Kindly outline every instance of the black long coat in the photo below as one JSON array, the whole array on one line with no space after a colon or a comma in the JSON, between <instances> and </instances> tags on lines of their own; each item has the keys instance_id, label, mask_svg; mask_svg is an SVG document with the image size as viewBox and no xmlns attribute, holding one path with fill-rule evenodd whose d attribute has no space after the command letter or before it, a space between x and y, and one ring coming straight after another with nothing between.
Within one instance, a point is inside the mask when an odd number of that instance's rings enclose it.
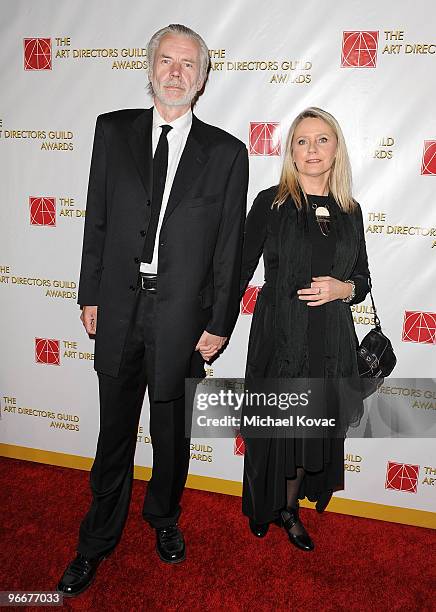
<instances>
[{"instance_id":1,"label":"black long coat","mask_svg":"<svg viewBox=\"0 0 436 612\"><path fill-rule=\"evenodd\" d=\"M273 521L286 504L286 478L295 477L297 467L303 466L307 470L297 497L316 501L325 491L343 489L343 437L349 425L358 422L362 409L362 401L357 373L357 342L350 306L339 299L318 308L325 308L325 328L319 330L319 361L326 380L313 405L319 412L314 415L334 417L337 423L333 439L294 439L292 435L284 437L273 431L270 437L252 437L253 429L240 428L245 441L243 512L258 523ZM299 213L290 197L279 209L270 207L278 190L276 186L259 193L246 220L242 269L241 292L245 289L257 266L259 259L263 253L265 268L265 284L259 293L251 326L246 371L246 386L259 391L256 381L272 378L306 378L310 375L309 308L306 302L298 299L297 290L311 285L312 267L312 243L303 211ZM359 205L351 214L342 213L336 203L332 202L330 212L336 235L334 255L329 275L341 280L352 279L357 287L353 304L362 301L368 292L368 267L362 215ZM251 406L243 412L250 416L253 412Z\"/></svg>"},{"instance_id":2,"label":"black long coat","mask_svg":"<svg viewBox=\"0 0 436 612\"><path fill-rule=\"evenodd\" d=\"M229 336L238 312L241 251L248 176L248 160L246 147L242 142L222 130L204 123L193 116L192 126L174 179L159 238L155 363L155 400L166 401L182 395L184 391L184 378L190 374L190 360L197 341L204 329L216 335ZM90 172L78 299L80 305L98 305L98 314L94 366L97 371L113 376L117 375L134 303L142 250L150 217L152 169L152 109L128 109L100 115L97 119Z\"/></svg>"}]
</instances>

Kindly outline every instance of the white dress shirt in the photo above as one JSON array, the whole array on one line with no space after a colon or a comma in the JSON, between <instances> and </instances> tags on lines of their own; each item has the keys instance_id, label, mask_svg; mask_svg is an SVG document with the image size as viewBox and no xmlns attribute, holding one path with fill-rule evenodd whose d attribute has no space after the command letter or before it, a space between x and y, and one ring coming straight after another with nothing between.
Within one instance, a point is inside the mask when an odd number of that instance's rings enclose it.
<instances>
[{"instance_id":1,"label":"white dress shirt","mask_svg":"<svg viewBox=\"0 0 436 612\"><path fill-rule=\"evenodd\" d=\"M152 261L149 263L142 262L140 266L140 272L157 274L158 259L159 236L169 197L178 165L186 143L192 124L192 113L191 109L183 115L172 122L168 123L162 118L154 106L153 111L152 144L152 152L154 157L161 132L161 125L166 124L172 127L167 136L168 144L168 163L166 179L157 229Z\"/></svg>"}]
</instances>

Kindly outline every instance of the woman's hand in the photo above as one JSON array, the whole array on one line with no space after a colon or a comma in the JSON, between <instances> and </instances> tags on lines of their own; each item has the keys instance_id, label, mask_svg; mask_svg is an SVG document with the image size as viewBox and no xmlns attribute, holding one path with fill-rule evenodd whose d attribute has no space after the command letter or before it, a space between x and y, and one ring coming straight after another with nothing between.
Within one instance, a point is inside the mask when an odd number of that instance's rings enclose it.
<instances>
[{"instance_id":1,"label":"woman's hand","mask_svg":"<svg viewBox=\"0 0 436 612\"><path fill-rule=\"evenodd\" d=\"M346 283L330 276L312 277L311 287L306 289L301 289L297 291L299 299L306 301L308 306L319 306L331 301L344 299L350 296L352 291L352 287L350 283Z\"/></svg>"}]
</instances>

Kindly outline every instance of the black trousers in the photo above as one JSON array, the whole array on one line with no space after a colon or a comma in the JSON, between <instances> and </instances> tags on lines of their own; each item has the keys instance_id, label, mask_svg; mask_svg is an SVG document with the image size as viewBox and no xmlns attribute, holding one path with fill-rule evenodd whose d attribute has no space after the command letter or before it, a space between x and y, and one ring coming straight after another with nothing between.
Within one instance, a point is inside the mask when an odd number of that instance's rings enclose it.
<instances>
[{"instance_id":1,"label":"black trousers","mask_svg":"<svg viewBox=\"0 0 436 612\"><path fill-rule=\"evenodd\" d=\"M154 527L163 527L177 522L181 511L180 501L188 473L190 448L190 439L185 436L185 405L184 396L168 402L154 402L153 397L153 388L147 381L153 381L156 294L146 290L137 289L137 298L123 354L119 376L113 377L99 373L100 413L100 429L96 454L90 476L90 482L93 499L89 510L80 526L78 552L91 558L102 555L112 550L119 541L127 517L131 494L138 425L145 391L148 383L150 406L150 434L153 450L153 464L152 477L148 485L143 507L143 517ZM199 354L195 353L194 358L199 359Z\"/></svg>"}]
</instances>

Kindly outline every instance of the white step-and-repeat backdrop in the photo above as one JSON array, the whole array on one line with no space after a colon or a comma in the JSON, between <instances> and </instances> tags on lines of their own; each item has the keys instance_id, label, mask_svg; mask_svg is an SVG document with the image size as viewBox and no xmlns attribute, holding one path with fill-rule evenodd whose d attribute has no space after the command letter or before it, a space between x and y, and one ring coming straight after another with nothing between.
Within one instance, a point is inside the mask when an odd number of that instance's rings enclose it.
<instances>
[{"instance_id":1,"label":"white step-and-repeat backdrop","mask_svg":"<svg viewBox=\"0 0 436 612\"><path fill-rule=\"evenodd\" d=\"M147 74L146 42L154 31L169 23L185 23L202 34L210 49L212 68L207 87L195 110L200 119L224 128L245 142L250 154L249 207L258 191L278 181L287 130L296 113L313 104L333 113L343 127L353 165L355 194L364 212L367 243L376 299L386 334L391 338L398 358L395 377L420 378L436 376L435 212L436 164L436 57L435 6L431 0L411 4L405 0L370 3L359 0L290 2L286 0L223 2L216 5L194 0L172 2L53 0L3 2L1 18L0 91L1 238L0 273L2 362L0 387L2 455L55 459L94 456L98 427L97 379L93 369L93 344L82 328L76 301L88 173L96 115L118 108L152 106L146 92ZM436 505L436 453L433 439L349 439L345 450L346 490L336 497L356 501L336 506L354 513L431 526L430 512ZM242 475L243 443L238 439L193 439L190 472L198 486L223 491L236 491ZM242 377L252 310L263 271L260 266L245 297L230 346L207 374L217 377ZM394 390L410 420L424 411L436 415L436 397L420 388L419 381ZM151 467L151 446L148 434L148 410L145 402L138 439L136 464ZM360 338L372 327L372 309L368 300L353 308L357 332Z\"/></svg>"}]
</instances>

